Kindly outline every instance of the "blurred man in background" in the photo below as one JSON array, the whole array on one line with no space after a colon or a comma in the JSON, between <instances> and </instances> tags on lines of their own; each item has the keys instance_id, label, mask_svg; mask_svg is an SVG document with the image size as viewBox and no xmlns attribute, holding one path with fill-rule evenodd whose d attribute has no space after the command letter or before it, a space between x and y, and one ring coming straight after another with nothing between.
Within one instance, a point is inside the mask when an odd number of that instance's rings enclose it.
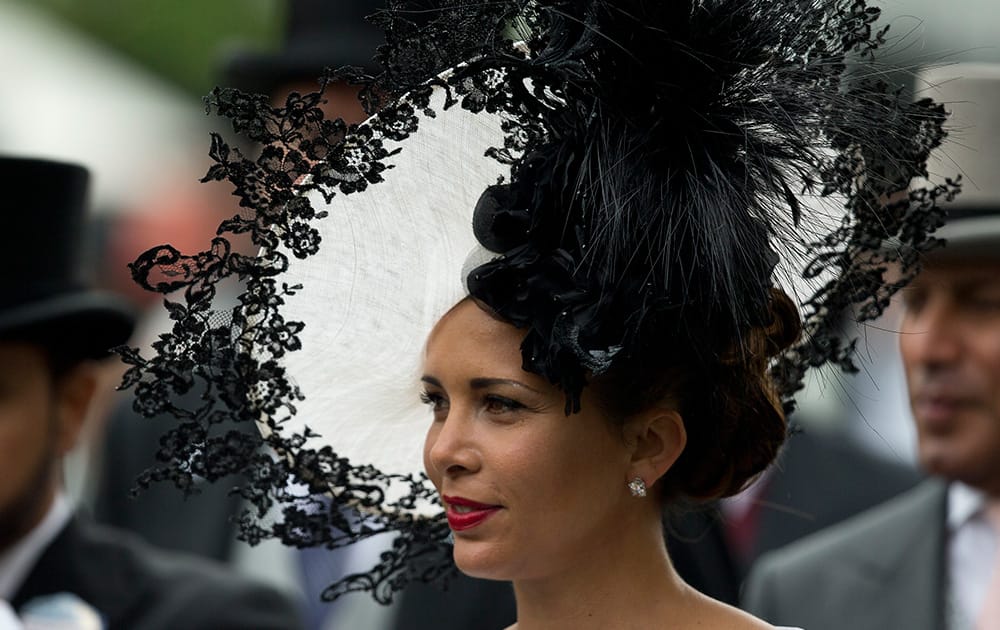
<instances>
[{"instance_id":1,"label":"blurred man in background","mask_svg":"<svg viewBox=\"0 0 1000 630\"><path fill-rule=\"evenodd\" d=\"M0 233L0 613L8 625L15 624L11 612L29 619L58 610L67 623L63 627L152 629L191 628L240 628L281 629L298 627L294 609L274 591L252 583L202 561L164 554L125 533L98 526L77 514L62 490L61 460L75 446L99 381L95 360L107 356L108 349L127 340L134 325L132 313L115 297L88 289L81 274L79 255L88 175L82 167L63 163L4 157L0 159L0 184L5 227Z\"/></svg>"},{"instance_id":2,"label":"blurred man in background","mask_svg":"<svg viewBox=\"0 0 1000 630\"><path fill-rule=\"evenodd\" d=\"M941 234L949 244L931 254L913 285L904 290L903 313L899 342L918 439L918 461L933 478L906 494L847 523L764 558L749 579L746 596L747 608L773 623L801 626L813 630L852 628L856 630L895 628L921 630L1000 629L1000 332L1000 152L1000 65L957 64L935 69L922 75L922 83L932 87L933 98L952 110L952 141L937 154L937 174L959 171L965 176L962 193L949 211L949 219Z\"/></svg>"}]
</instances>

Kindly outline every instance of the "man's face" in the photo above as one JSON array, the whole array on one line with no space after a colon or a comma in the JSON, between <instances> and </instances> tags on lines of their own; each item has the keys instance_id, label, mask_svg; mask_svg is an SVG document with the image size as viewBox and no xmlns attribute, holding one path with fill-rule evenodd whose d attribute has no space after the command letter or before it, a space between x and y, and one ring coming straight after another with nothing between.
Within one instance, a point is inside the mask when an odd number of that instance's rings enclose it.
<instances>
[{"instance_id":1,"label":"man's face","mask_svg":"<svg viewBox=\"0 0 1000 630\"><path fill-rule=\"evenodd\" d=\"M63 454L71 448L77 436L81 419L78 415L82 395L89 396L85 386L78 381L83 375L73 372L56 384L51 379L45 353L34 345L0 340L0 553L26 534L44 515L58 486L58 464Z\"/></svg>"},{"instance_id":2,"label":"man's face","mask_svg":"<svg viewBox=\"0 0 1000 630\"><path fill-rule=\"evenodd\" d=\"M1000 262L981 261L936 261L928 266L904 293L904 315L900 339L900 346L918 438L920 462L928 473L958 480L1000 496Z\"/></svg>"}]
</instances>

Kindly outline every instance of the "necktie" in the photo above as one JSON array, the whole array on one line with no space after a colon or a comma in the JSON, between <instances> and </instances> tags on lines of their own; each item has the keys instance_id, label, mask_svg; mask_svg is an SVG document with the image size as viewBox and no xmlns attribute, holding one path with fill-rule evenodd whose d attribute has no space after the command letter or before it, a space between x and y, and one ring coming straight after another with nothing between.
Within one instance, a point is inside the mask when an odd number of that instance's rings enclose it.
<instances>
[{"instance_id":1,"label":"necktie","mask_svg":"<svg viewBox=\"0 0 1000 630\"><path fill-rule=\"evenodd\" d=\"M993 562L993 571L990 583L986 591L984 602L977 619L976 630L1000 630L1000 501L993 500L988 503L984 510L986 518L992 527L998 543L995 547Z\"/></svg>"}]
</instances>

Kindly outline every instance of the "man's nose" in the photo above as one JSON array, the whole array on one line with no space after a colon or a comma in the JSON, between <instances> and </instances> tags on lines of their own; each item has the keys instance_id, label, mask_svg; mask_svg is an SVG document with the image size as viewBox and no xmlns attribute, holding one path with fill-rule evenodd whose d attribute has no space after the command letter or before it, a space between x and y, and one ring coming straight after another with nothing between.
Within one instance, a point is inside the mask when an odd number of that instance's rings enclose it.
<instances>
[{"instance_id":1,"label":"man's nose","mask_svg":"<svg viewBox=\"0 0 1000 630\"><path fill-rule=\"evenodd\" d=\"M900 347L904 362L911 366L919 364L925 367L943 366L954 363L961 357L963 344L961 330L958 324L954 305L947 298L937 298L928 301L918 309L908 309L904 316L900 342Z\"/></svg>"}]
</instances>

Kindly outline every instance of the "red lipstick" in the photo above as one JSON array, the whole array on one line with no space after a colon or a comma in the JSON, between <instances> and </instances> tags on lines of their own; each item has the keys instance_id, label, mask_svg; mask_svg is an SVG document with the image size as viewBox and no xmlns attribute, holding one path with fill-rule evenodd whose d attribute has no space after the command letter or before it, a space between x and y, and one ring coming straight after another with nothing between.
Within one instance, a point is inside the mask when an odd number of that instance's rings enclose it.
<instances>
[{"instance_id":1,"label":"red lipstick","mask_svg":"<svg viewBox=\"0 0 1000 630\"><path fill-rule=\"evenodd\" d=\"M446 505L446 514L449 526L454 531L462 531L470 529L479 525L502 507L498 505L491 505L479 503L465 498L442 495L442 499Z\"/></svg>"}]
</instances>

